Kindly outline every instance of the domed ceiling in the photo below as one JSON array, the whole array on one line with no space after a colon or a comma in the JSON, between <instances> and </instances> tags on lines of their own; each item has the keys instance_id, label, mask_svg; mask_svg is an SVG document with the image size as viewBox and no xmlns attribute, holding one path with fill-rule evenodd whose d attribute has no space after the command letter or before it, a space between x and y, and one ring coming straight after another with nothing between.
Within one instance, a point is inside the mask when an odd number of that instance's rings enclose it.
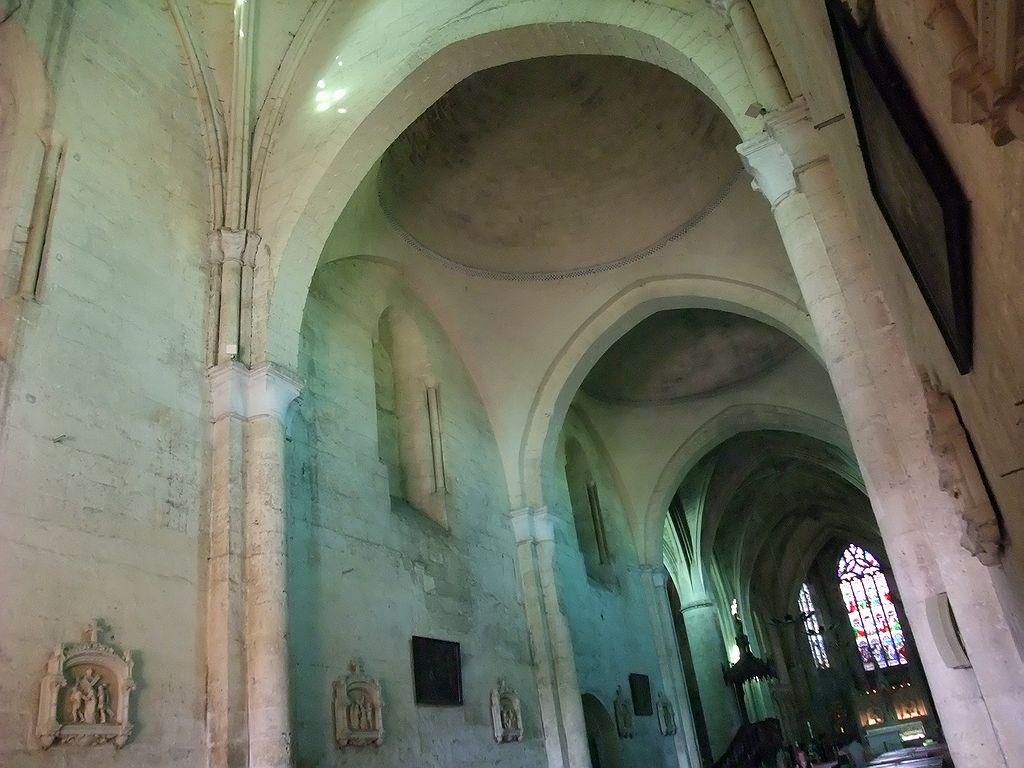
<instances>
[{"instance_id":1,"label":"domed ceiling","mask_svg":"<svg viewBox=\"0 0 1024 768\"><path fill-rule=\"evenodd\" d=\"M625 58L601 56L557 56L521 61L478 72L456 86L419 118L392 145L382 159L379 181L381 203L389 218L420 245L450 260L478 270L522 273L564 271L614 263L662 242L718 203L740 170L735 130L716 106L693 86L666 70Z\"/></svg>"},{"instance_id":2,"label":"domed ceiling","mask_svg":"<svg viewBox=\"0 0 1024 768\"><path fill-rule=\"evenodd\" d=\"M758 321L728 312L703 309L660 311L644 320L619 339L600 359L583 382L582 390L592 397L609 402L643 404L670 402L710 394L766 373L799 348L799 344L785 333Z\"/></svg>"}]
</instances>

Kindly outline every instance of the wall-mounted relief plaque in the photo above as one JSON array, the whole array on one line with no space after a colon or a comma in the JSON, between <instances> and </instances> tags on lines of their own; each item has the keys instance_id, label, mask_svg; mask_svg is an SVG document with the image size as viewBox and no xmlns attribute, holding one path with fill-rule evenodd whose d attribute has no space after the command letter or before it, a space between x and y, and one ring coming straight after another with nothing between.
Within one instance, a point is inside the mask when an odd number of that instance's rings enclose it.
<instances>
[{"instance_id":1,"label":"wall-mounted relief plaque","mask_svg":"<svg viewBox=\"0 0 1024 768\"><path fill-rule=\"evenodd\" d=\"M495 741L500 743L515 742L521 741L523 736L522 714L520 700L515 690L508 686L504 678L499 678L497 687L492 690L490 695L492 723Z\"/></svg>"},{"instance_id":2,"label":"wall-mounted relief plaque","mask_svg":"<svg viewBox=\"0 0 1024 768\"><path fill-rule=\"evenodd\" d=\"M60 644L51 655L41 682L36 734L42 747L48 749L54 742L83 745L91 745L112 742L118 749L125 745L134 727L129 720L129 698L136 685L131 677L133 662L130 650L121 652L101 640L101 621L95 620L86 627L83 642Z\"/></svg>"},{"instance_id":3,"label":"wall-mounted relief plaque","mask_svg":"<svg viewBox=\"0 0 1024 768\"><path fill-rule=\"evenodd\" d=\"M621 686L618 686L614 702L615 719L618 733L621 738L633 738L634 718L630 705L623 692Z\"/></svg>"},{"instance_id":4,"label":"wall-mounted relief plaque","mask_svg":"<svg viewBox=\"0 0 1024 768\"><path fill-rule=\"evenodd\" d=\"M649 677L646 675L635 673L629 674L629 682L634 714L638 716L650 716L654 714Z\"/></svg>"},{"instance_id":5,"label":"wall-mounted relief plaque","mask_svg":"<svg viewBox=\"0 0 1024 768\"><path fill-rule=\"evenodd\" d=\"M463 696L461 672L461 651L459 643L455 642L416 636L412 636L412 658L414 681L415 700L418 705L458 706L463 704Z\"/></svg>"},{"instance_id":6,"label":"wall-mounted relief plaque","mask_svg":"<svg viewBox=\"0 0 1024 768\"><path fill-rule=\"evenodd\" d=\"M665 736L676 735L678 728L674 708L669 700L665 697L663 693L659 693L657 701L657 709L659 728L660 732Z\"/></svg>"},{"instance_id":7,"label":"wall-mounted relief plaque","mask_svg":"<svg viewBox=\"0 0 1024 768\"><path fill-rule=\"evenodd\" d=\"M336 740L340 747L379 746L383 743L384 732L383 723L383 700L379 681L366 675L361 661L357 660L350 663L348 675L342 680L336 680L334 684L334 709Z\"/></svg>"}]
</instances>

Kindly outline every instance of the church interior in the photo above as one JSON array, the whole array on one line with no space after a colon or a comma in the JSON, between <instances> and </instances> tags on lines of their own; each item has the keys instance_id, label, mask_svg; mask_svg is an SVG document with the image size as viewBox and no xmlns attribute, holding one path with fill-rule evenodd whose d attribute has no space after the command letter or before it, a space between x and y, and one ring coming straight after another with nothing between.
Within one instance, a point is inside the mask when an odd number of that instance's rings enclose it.
<instances>
[{"instance_id":1,"label":"church interior","mask_svg":"<svg viewBox=\"0 0 1024 768\"><path fill-rule=\"evenodd\" d=\"M0 764L6 768L766 768L792 767L1019 768L1024 765L1024 158L1024 6L1002 0L0 0Z\"/></svg>"}]
</instances>

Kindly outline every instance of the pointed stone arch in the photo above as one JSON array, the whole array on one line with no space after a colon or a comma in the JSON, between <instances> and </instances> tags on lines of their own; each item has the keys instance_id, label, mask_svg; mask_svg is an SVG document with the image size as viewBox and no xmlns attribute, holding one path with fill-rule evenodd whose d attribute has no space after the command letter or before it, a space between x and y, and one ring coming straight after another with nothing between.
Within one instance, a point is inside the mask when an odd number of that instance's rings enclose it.
<instances>
[{"instance_id":1,"label":"pointed stone arch","mask_svg":"<svg viewBox=\"0 0 1024 768\"><path fill-rule=\"evenodd\" d=\"M256 271L261 275L254 288L253 360L270 359L294 366L303 299L331 228L371 165L415 118L458 82L479 70L529 58L565 54L613 55L641 60L674 72L704 92L722 111L744 139L758 132L760 122L745 115L755 98L731 37L720 17L701 0L690 0L683 9L662 8L656 14L643 4L606 0L557 6L522 1L494 10L469 13L464 0L447 0L448 9L430 7L431 20L403 19L395 24L409 26L406 36L389 27L388 65L376 60L358 70L359 56L351 65L344 62L349 49L337 41L348 39L358 22L340 13L323 21L301 64L289 99L293 108L275 134L274 147L263 175L257 219L268 247L260 253ZM345 98L345 115L315 113L312 85L338 72L338 62L353 70L352 79L365 78L358 85L335 90ZM448 16L449 22L437 27L432 20Z\"/></svg>"}]
</instances>

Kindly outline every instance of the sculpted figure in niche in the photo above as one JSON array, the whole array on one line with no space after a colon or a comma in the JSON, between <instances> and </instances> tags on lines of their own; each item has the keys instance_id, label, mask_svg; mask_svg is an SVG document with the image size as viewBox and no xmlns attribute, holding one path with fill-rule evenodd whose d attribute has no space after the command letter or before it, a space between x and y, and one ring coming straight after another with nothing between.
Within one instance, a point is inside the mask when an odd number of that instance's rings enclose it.
<instances>
[{"instance_id":1,"label":"sculpted figure in niche","mask_svg":"<svg viewBox=\"0 0 1024 768\"><path fill-rule=\"evenodd\" d=\"M522 740L523 732L521 706L520 700L515 690L508 686L504 678L499 678L497 687L491 690L491 706L492 724L495 741L499 743L517 742Z\"/></svg>"},{"instance_id":2,"label":"sculpted figure in niche","mask_svg":"<svg viewBox=\"0 0 1024 768\"><path fill-rule=\"evenodd\" d=\"M76 678L74 685L68 695L68 699L70 710L70 720L75 723L98 724L106 724L111 714L108 707L109 692L107 686L100 675L91 666L85 668Z\"/></svg>"},{"instance_id":3,"label":"sculpted figure in niche","mask_svg":"<svg viewBox=\"0 0 1024 768\"><path fill-rule=\"evenodd\" d=\"M47 664L46 672L40 684L40 695L36 734L44 750L55 743L73 744L86 746L111 742L119 748L126 744L133 728L128 718L130 695L136 685L131 677L133 662L131 651L120 653L101 639L102 625L97 619L86 626L84 642L60 644L56 647Z\"/></svg>"},{"instance_id":4,"label":"sculpted figure in niche","mask_svg":"<svg viewBox=\"0 0 1024 768\"><path fill-rule=\"evenodd\" d=\"M676 734L678 730L674 709L671 703L663 694L659 693L658 700L658 717L660 730L663 735L668 736Z\"/></svg>"},{"instance_id":5,"label":"sculpted figure in niche","mask_svg":"<svg viewBox=\"0 0 1024 768\"><path fill-rule=\"evenodd\" d=\"M367 676L360 661L353 661L349 666L350 673L342 680L334 681L334 696L335 736L339 747L380 746L383 742L383 701L379 681Z\"/></svg>"}]
</instances>

